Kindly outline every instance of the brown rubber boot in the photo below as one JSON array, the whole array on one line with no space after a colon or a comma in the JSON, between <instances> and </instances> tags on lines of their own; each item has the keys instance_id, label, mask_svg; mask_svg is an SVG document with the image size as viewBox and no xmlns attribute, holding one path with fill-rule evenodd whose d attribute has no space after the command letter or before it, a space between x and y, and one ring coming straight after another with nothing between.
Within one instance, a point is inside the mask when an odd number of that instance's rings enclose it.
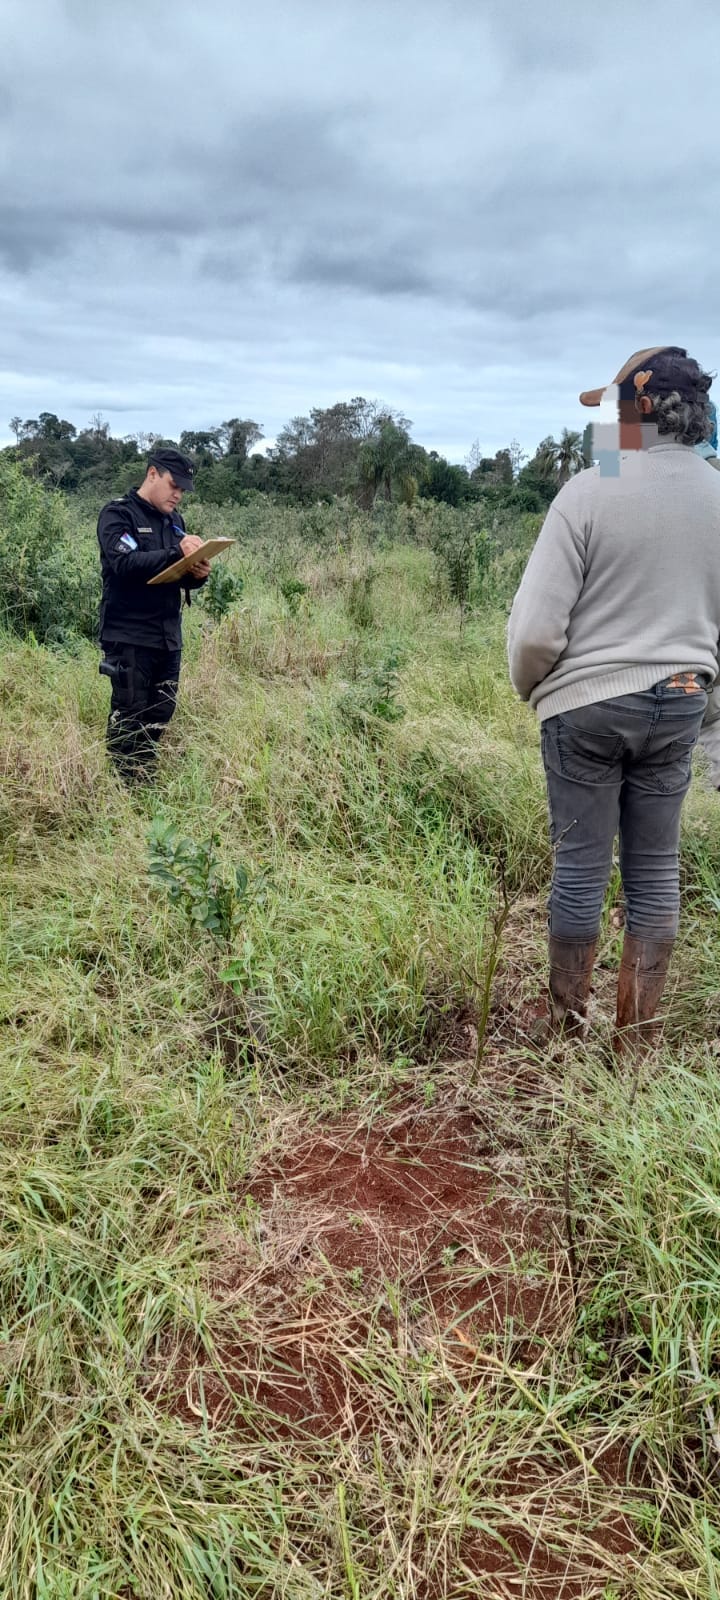
<instances>
[{"instance_id":1,"label":"brown rubber boot","mask_svg":"<svg viewBox=\"0 0 720 1600\"><path fill-rule=\"evenodd\" d=\"M626 932L618 978L616 1028L613 1045L618 1055L630 1048L649 1048L657 1028L659 1003L664 990L674 941L642 939Z\"/></svg>"},{"instance_id":2,"label":"brown rubber boot","mask_svg":"<svg viewBox=\"0 0 720 1600\"><path fill-rule=\"evenodd\" d=\"M569 940L550 935L549 942L550 970L549 981L551 1018L554 1025L568 1035L583 1034L597 946L597 938L590 940Z\"/></svg>"}]
</instances>

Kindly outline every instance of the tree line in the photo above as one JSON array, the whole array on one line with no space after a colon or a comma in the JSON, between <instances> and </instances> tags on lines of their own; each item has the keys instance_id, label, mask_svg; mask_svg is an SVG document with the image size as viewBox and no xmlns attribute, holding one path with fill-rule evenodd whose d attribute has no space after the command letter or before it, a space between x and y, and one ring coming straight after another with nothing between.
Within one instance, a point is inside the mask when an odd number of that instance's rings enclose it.
<instances>
[{"instance_id":1,"label":"tree line","mask_svg":"<svg viewBox=\"0 0 720 1600\"><path fill-rule=\"evenodd\" d=\"M99 413L82 429L48 411L33 419L12 418L9 424L16 441L0 454L20 463L25 472L51 487L100 501L135 485L150 450L166 445L178 446L195 460L197 498L210 503L246 503L257 492L301 505L345 495L367 510L379 500L411 505L419 496L457 506L476 499L521 511L543 511L566 480L588 462L588 439L566 428L557 442L551 435L541 441L531 459L524 455L516 441L487 457L476 442L463 465L452 464L435 450L427 450L411 439L411 422L400 411L359 396L291 419L265 454L256 449L264 438L262 426L251 419L233 417L208 430L184 430L176 441L154 433L138 433L119 438L110 433L109 425Z\"/></svg>"}]
</instances>

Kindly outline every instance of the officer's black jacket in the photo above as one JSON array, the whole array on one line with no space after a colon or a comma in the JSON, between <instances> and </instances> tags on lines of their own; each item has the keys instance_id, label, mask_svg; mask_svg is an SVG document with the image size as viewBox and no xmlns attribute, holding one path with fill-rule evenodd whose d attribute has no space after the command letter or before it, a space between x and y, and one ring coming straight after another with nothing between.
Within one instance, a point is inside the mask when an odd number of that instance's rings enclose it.
<instances>
[{"instance_id":1,"label":"officer's black jacket","mask_svg":"<svg viewBox=\"0 0 720 1600\"><path fill-rule=\"evenodd\" d=\"M184 521L177 511L167 515L156 510L134 490L104 506L99 516L97 532L100 546L103 590L100 618L100 638L102 643L118 642L171 650L181 649L181 607L183 591L200 588L206 579L195 579L188 572L177 582L148 586L148 580L182 557L180 542L185 532Z\"/></svg>"}]
</instances>

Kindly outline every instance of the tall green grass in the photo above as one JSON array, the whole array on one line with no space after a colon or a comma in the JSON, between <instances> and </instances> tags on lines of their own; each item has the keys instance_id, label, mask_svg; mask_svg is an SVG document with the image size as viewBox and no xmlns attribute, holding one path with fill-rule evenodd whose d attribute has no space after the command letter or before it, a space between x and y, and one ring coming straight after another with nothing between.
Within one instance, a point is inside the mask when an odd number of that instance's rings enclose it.
<instances>
[{"instance_id":1,"label":"tall green grass","mask_svg":"<svg viewBox=\"0 0 720 1600\"><path fill-rule=\"evenodd\" d=\"M154 791L127 795L107 768L103 743L108 691L89 643L64 653L7 636L0 648L0 867L4 926L0 967L0 1594L16 1600L362 1596L366 1600L521 1593L528 1548L543 1540L562 1570L585 1573L585 1593L614 1600L717 1595L718 1241L717 1030L720 815L699 780L687 811L684 850L684 947L675 965L667 1039L637 1080L609 1074L597 1048L541 1059L501 1021L543 979L542 908L550 868L536 727L505 681L502 609L458 612L427 545L319 535L292 550L293 570L306 588L295 616L282 600L281 536L249 527L234 560L247 582L239 608L215 628L195 605L187 619L183 690ZM374 1283L330 1269L292 1214L243 1203L243 1185L323 1117L371 1128L400 1107L476 1115L507 1210L532 1195L549 1208L556 1254L545 1261L517 1248L517 1272L544 1275L559 1316L531 1349L513 1325L468 1345L438 1323L407 1269ZM220 954L149 881L146 832L157 815L198 841L219 828L224 862L267 873L266 900L250 907L233 949ZM326 1352L350 1398L332 1435L287 1437L261 1389L279 1330L299 1327ZM501 902L501 875L511 902L483 1060L452 1061L445 1047L457 1017L477 1010ZM373 710L373 683L391 656L399 662L394 721ZM373 567L367 611L357 611L358 575ZM239 975L234 996L219 974L231 957ZM499 1560L516 1586L493 1589ZM623 1513L624 1543L606 1532Z\"/></svg>"}]
</instances>

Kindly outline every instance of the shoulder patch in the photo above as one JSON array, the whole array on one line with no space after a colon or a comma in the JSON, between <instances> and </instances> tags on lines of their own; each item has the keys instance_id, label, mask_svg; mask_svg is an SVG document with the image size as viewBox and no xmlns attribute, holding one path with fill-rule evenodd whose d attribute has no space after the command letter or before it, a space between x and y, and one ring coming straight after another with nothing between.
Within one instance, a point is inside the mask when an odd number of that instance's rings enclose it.
<instances>
[{"instance_id":1,"label":"shoulder patch","mask_svg":"<svg viewBox=\"0 0 720 1600\"><path fill-rule=\"evenodd\" d=\"M129 532L126 532L121 535L118 545L130 550L137 550L138 547L137 542Z\"/></svg>"}]
</instances>

